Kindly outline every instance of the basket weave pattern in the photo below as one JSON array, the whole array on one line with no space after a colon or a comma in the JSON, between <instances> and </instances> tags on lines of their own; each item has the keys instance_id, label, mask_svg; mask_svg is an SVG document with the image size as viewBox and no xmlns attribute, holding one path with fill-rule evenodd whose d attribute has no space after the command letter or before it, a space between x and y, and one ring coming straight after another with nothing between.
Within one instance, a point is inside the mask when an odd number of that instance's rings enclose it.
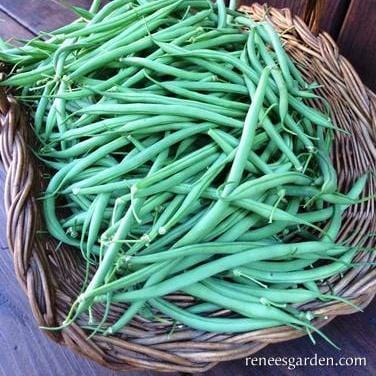
<instances>
[{"instance_id":1,"label":"basket weave pattern","mask_svg":"<svg viewBox=\"0 0 376 376\"><path fill-rule=\"evenodd\" d=\"M13 254L16 275L28 298L37 323L42 326L54 326L61 324L80 289L84 273L84 267L77 252L64 246L57 250L57 241L38 234L37 230L43 228L36 199L42 179L41 173L33 160L28 146L33 141L26 116L13 97L0 91L0 118L1 122L0 151L6 174L4 202L7 214L7 234L9 247ZM266 9L255 3L252 7L243 8L256 19L268 19L282 35L287 50L304 74L321 84L320 93L331 105L333 123L351 132L352 136L337 134L332 157L336 166L341 190L346 191L357 177L368 171L376 171L376 96L364 86L348 61L339 54L338 48L326 32L315 37L303 21L286 10ZM241 334L222 334L206 333L179 326L172 331L171 325L150 321L138 316L115 337L104 337L99 334L87 341L87 334L77 323L61 331L45 331L51 338L110 368L121 370L128 370L138 368L162 371L201 372L213 367L217 362L244 357L256 352L270 343L285 341L305 334L287 327L272 328ZM336 276L323 284L322 289L348 298L361 307L365 307L376 294L376 270L368 264L375 259L372 253L359 254L357 261L369 263L359 268L352 269L342 276ZM354 206L346 211L339 240L350 238L354 244L376 230L375 202L371 200ZM354 308L341 303L312 302L304 306L327 318L318 319L314 322L317 327L324 326L336 316L355 312ZM193 298L177 294L168 298L181 306L191 305ZM371 174L365 195L375 194L375 177ZM115 320L125 306L115 306L109 317ZM228 311L215 312L215 316L225 316ZM367 245L374 246L373 238L369 238ZM318 101L314 106L319 107L323 104Z\"/></svg>"}]
</instances>

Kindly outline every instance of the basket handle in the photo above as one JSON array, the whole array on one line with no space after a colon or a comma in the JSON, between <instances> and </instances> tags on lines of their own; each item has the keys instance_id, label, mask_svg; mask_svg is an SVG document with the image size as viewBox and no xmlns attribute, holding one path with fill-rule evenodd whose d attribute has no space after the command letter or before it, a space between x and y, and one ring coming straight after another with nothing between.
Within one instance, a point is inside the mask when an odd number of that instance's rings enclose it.
<instances>
[{"instance_id":1,"label":"basket handle","mask_svg":"<svg viewBox=\"0 0 376 376\"><path fill-rule=\"evenodd\" d=\"M326 0L308 0L305 9L304 8L303 18L305 22L313 33L318 33L318 32L320 28L320 23L324 14L325 9L326 5Z\"/></svg>"}]
</instances>

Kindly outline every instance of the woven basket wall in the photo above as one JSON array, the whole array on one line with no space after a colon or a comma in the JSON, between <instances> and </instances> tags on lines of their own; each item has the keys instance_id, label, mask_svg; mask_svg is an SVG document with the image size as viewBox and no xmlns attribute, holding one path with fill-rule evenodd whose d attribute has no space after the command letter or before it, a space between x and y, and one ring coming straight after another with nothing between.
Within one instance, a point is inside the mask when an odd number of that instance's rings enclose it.
<instances>
[{"instance_id":1,"label":"woven basket wall","mask_svg":"<svg viewBox=\"0 0 376 376\"><path fill-rule=\"evenodd\" d=\"M42 179L40 170L33 160L28 147L33 141L27 118L10 93L0 92L0 116L1 120L0 151L6 174L4 202L7 214L7 234L9 247L13 254L16 275L29 300L35 318L39 326L55 326L61 323L80 289L84 268L79 252L63 247L56 251L57 241L38 235L43 226L36 199ZM332 156L339 176L340 188L345 192L356 179L366 171L376 171L376 96L365 87L348 61L339 54L338 47L326 33L315 36L301 19L292 16L288 10L266 9L256 4L246 10L255 19L268 19L281 33L288 52L308 79L321 83L320 94L328 100L332 108L332 117L335 124L351 132L351 136L337 134ZM281 327L235 335L206 333L179 326L171 333L171 326L136 317L119 335L106 337L99 335L87 340L88 334L76 324L57 332L45 331L52 339L73 349L107 367L120 370L147 369L162 371L201 372L210 368L220 361L246 357L270 343L290 340L304 334L287 327ZM352 269L344 275L335 277L323 284L323 291L330 290L351 300L363 308L372 300L376 291L376 270L366 264L360 268ZM353 243L376 230L375 201L369 201L351 207L346 212L339 241L353 234ZM355 312L350 306L339 303L312 302L304 306L327 318L314 321L317 327L324 326L337 316ZM192 303L192 298L177 294L168 298L179 304L188 305ZM364 195L375 194L375 178L372 173ZM110 317L114 320L126 306L113 307ZM362 261L374 261L373 253L364 253L357 258ZM312 27L317 27L315 17L311 14L306 17ZM224 316L229 312L221 311L216 316ZM373 246L373 237L367 244ZM317 108L322 104L312 102Z\"/></svg>"}]
</instances>

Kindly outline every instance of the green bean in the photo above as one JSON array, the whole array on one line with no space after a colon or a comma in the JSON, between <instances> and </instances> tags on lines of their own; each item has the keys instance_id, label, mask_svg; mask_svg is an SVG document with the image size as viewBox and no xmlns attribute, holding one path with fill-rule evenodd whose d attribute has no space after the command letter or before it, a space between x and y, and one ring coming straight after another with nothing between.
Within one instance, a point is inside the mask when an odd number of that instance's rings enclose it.
<instances>
[{"instance_id":1,"label":"green bean","mask_svg":"<svg viewBox=\"0 0 376 376\"><path fill-rule=\"evenodd\" d=\"M230 195L225 198L228 200L248 198L251 196L256 195L274 187L288 183L294 183L297 185L304 185L312 183L311 179L304 175L304 174L292 172L287 172L285 173L274 173L257 178L246 182L237 187Z\"/></svg>"},{"instance_id":2,"label":"green bean","mask_svg":"<svg viewBox=\"0 0 376 376\"><path fill-rule=\"evenodd\" d=\"M206 300L217 303L246 317L261 319L274 320L283 322L286 324L293 324L303 326L315 331L328 341L334 345L329 339L312 325L306 318L300 319L284 311L269 304L269 305L257 303L246 303L227 297L225 297L209 289L201 284L196 284L184 289L185 292L200 298L202 298L206 295Z\"/></svg>"},{"instance_id":3,"label":"green bean","mask_svg":"<svg viewBox=\"0 0 376 376\"><path fill-rule=\"evenodd\" d=\"M337 174L329 158L325 153L320 150L318 150L316 154L318 158L319 165L324 179L324 183L322 187L322 192L327 193L332 193L336 191L337 189Z\"/></svg>"},{"instance_id":4,"label":"green bean","mask_svg":"<svg viewBox=\"0 0 376 376\"><path fill-rule=\"evenodd\" d=\"M208 73L202 72L188 72L185 70L171 66L155 61L137 57L129 57L121 60L122 64L130 65L134 66L135 65L141 66L148 69L167 75L171 75L183 80L199 80L208 77Z\"/></svg>"},{"instance_id":5,"label":"green bean","mask_svg":"<svg viewBox=\"0 0 376 376\"><path fill-rule=\"evenodd\" d=\"M163 313L186 325L198 330L221 333L232 333L243 332L283 325L280 322L271 320L248 319L238 319L230 318L232 319L220 318L209 318L195 315L172 304L162 299L152 299L151 304Z\"/></svg>"},{"instance_id":6,"label":"green bean","mask_svg":"<svg viewBox=\"0 0 376 376\"><path fill-rule=\"evenodd\" d=\"M193 128L181 130L173 133L161 140L155 143L155 144L131 158L125 159L116 166L113 167L88 179L81 181L80 184L74 184L69 187L72 192L75 188L82 187L86 188L97 184L105 182L125 174L126 173L141 165L158 154L166 148L178 142L183 139L192 135L197 134L210 129L211 125L203 123Z\"/></svg>"},{"instance_id":7,"label":"green bean","mask_svg":"<svg viewBox=\"0 0 376 376\"><path fill-rule=\"evenodd\" d=\"M207 145L185 156L162 168L158 171L151 175L146 177L137 183L136 186L137 190L145 188L163 180L176 173L183 171L188 167L192 165L209 156L213 155L216 151L216 147L213 145Z\"/></svg>"},{"instance_id":8,"label":"green bean","mask_svg":"<svg viewBox=\"0 0 376 376\"><path fill-rule=\"evenodd\" d=\"M129 144L129 140L125 137L121 137L116 139L105 145L96 150L96 152L87 157L83 157L78 161L76 160L71 162L64 167L64 169L60 170L58 174L54 176L55 180L51 180L46 192L54 194L57 191L70 179L97 161L106 156L110 153L120 148ZM115 166L111 168L117 168Z\"/></svg>"},{"instance_id":9,"label":"green bean","mask_svg":"<svg viewBox=\"0 0 376 376\"><path fill-rule=\"evenodd\" d=\"M109 3L106 4L97 12L89 23L90 25L93 24L98 23L110 15L111 15L111 13L120 8L123 10L125 8L124 5L129 5L130 2L131 4L131 0L114 0Z\"/></svg>"},{"instance_id":10,"label":"green bean","mask_svg":"<svg viewBox=\"0 0 376 376\"><path fill-rule=\"evenodd\" d=\"M107 330L111 333L114 333L126 324L141 308L144 304L146 302L142 300L132 304L129 308L119 320ZM159 282L165 278L169 273L173 265L167 263L167 264L160 268L158 272L150 277L145 283L145 287L151 286ZM156 224L156 228L160 227L164 220L163 220ZM196 259L194 257L193 262L196 262ZM158 234L156 230L155 235ZM169 215L170 213L166 214Z\"/></svg>"},{"instance_id":11,"label":"green bean","mask_svg":"<svg viewBox=\"0 0 376 376\"><path fill-rule=\"evenodd\" d=\"M157 105L149 104L135 103L133 104L106 104L89 106L86 108L79 111L80 113L95 114L105 114L109 115L114 114L138 114L147 115L151 114L153 115L160 114L158 115L168 114L172 115L177 114L194 119L210 121L215 124L238 128L243 128L243 122L223 115L217 114L209 110L200 109L190 106L183 107L175 105Z\"/></svg>"},{"instance_id":12,"label":"green bean","mask_svg":"<svg viewBox=\"0 0 376 376\"><path fill-rule=\"evenodd\" d=\"M209 166L218 158L219 153L208 156L207 158L203 159L180 172L166 179L147 188L139 189L139 185L137 183L134 187L134 197L145 197L154 194L162 192L181 183L194 176Z\"/></svg>"},{"instance_id":13,"label":"green bean","mask_svg":"<svg viewBox=\"0 0 376 376\"><path fill-rule=\"evenodd\" d=\"M119 227L121 222L122 216L126 206L126 203L131 201L131 195L129 195L127 202L124 196L117 198L117 202L121 200L124 206L120 207L120 204L114 208L111 219L112 225L106 232L102 234L102 239L107 240L111 239L115 232ZM153 210L157 207L163 204L171 198L171 195L167 193L153 197L145 201L145 202L138 212L138 216L140 221L144 223Z\"/></svg>"},{"instance_id":14,"label":"green bean","mask_svg":"<svg viewBox=\"0 0 376 376\"><path fill-rule=\"evenodd\" d=\"M288 64L285 50L283 48L278 35L271 25L266 22L261 24L261 27L263 27L267 33L269 37L273 47L276 53L277 60L287 85L289 88L293 87L293 80L291 76Z\"/></svg>"},{"instance_id":15,"label":"green bean","mask_svg":"<svg viewBox=\"0 0 376 376\"><path fill-rule=\"evenodd\" d=\"M198 212L184 222L177 226L176 226L156 241L147 247L142 253L144 255L149 254L164 248L169 244L175 243L175 240L182 236L185 233L203 216L203 212Z\"/></svg>"},{"instance_id":16,"label":"green bean","mask_svg":"<svg viewBox=\"0 0 376 376\"><path fill-rule=\"evenodd\" d=\"M297 170L300 171L303 169L300 162L293 152L288 148L283 139L275 128L265 111L261 109L259 113L259 118L265 131L269 137L288 158ZM256 94L256 90L251 80L246 77L245 76L245 80L250 93L251 98L254 98ZM288 122L288 117L286 113L287 120Z\"/></svg>"},{"instance_id":17,"label":"green bean","mask_svg":"<svg viewBox=\"0 0 376 376\"><path fill-rule=\"evenodd\" d=\"M251 241L256 241L273 236L286 229L290 224L290 222L282 221L275 221L257 229L250 230L250 226L248 226L249 231L244 233L239 237L238 241L243 241L248 239ZM289 204L287 210L290 214L296 215L299 207L299 200L292 200ZM256 217L251 223L252 225L255 224L258 217Z\"/></svg>"},{"instance_id":18,"label":"green bean","mask_svg":"<svg viewBox=\"0 0 376 376\"><path fill-rule=\"evenodd\" d=\"M49 101L48 95L49 95L55 85L55 83L51 82L46 85L43 91L42 97L41 98L38 104L34 117L35 134L40 134L42 128L43 120Z\"/></svg>"},{"instance_id":19,"label":"green bean","mask_svg":"<svg viewBox=\"0 0 376 376\"><path fill-rule=\"evenodd\" d=\"M304 88L307 88L308 86L307 82L305 80L300 72L292 61L289 55L286 55L288 67L292 76L297 82L299 84Z\"/></svg>"},{"instance_id":20,"label":"green bean","mask_svg":"<svg viewBox=\"0 0 376 376\"><path fill-rule=\"evenodd\" d=\"M313 242L306 242L304 243L299 243L281 244L269 246L255 247L247 251L240 252L227 256L221 258L199 266L186 272L183 279L179 275L166 280L154 286L138 290L115 294L112 299L115 301L134 301L140 299L147 299L165 295L171 292L182 289L204 279L227 270L229 270L247 263L254 261L266 260L284 256L305 254L315 252L324 252L332 248L341 249L347 248L327 243ZM86 291L80 299L85 300L93 296L97 296L108 292L110 287L103 286L94 290Z\"/></svg>"},{"instance_id":21,"label":"green bean","mask_svg":"<svg viewBox=\"0 0 376 376\"><path fill-rule=\"evenodd\" d=\"M247 49L248 60L249 64L253 65L253 66L260 75L263 68L262 65L257 56L255 46L256 30L257 29L253 28L249 30L249 33L246 47Z\"/></svg>"},{"instance_id":22,"label":"green bean","mask_svg":"<svg viewBox=\"0 0 376 376\"><path fill-rule=\"evenodd\" d=\"M277 152L278 148L276 144L275 144L273 140L270 140L267 145L264 149L260 157L262 160L266 161L270 160L273 155Z\"/></svg>"},{"instance_id":23,"label":"green bean","mask_svg":"<svg viewBox=\"0 0 376 376\"><path fill-rule=\"evenodd\" d=\"M288 110L288 92L287 87L280 71L275 69L270 72L279 90L279 113L281 122L283 123L287 114ZM261 39L255 33L255 41L257 44L261 55L266 64L273 67L274 62L273 58L269 55ZM288 70L289 73L289 69Z\"/></svg>"},{"instance_id":24,"label":"green bean","mask_svg":"<svg viewBox=\"0 0 376 376\"><path fill-rule=\"evenodd\" d=\"M209 95L201 94L197 92L186 89L175 84L171 84L163 82L156 83L163 88L175 94L186 98L211 104L215 104L219 106L222 106L226 108L232 108L244 111L248 109L249 105L247 104L221 98L214 98Z\"/></svg>"},{"instance_id":25,"label":"green bean","mask_svg":"<svg viewBox=\"0 0 376 376\"><path fill-rule=\"evenodd\" d=\"M149 34L156 29L162 25L166 25L167 21L166 18L173 12L175 8L174 4L170 5L172 6L167 6L158 10L151 14L146 17L139 18L138 20L122 30L114 37L99 47L97 52L113 49L123 46L141 38L147 34ZM88 54L89 57L92 54Z\"/></svg>"},{"instance_id":26,"label":"green bean","mask_svg":"<svg viewBox=\"0 0 376 376\"><path fill-rule=\"evenodd\" d=\"M186 197L180 208L176 212L172 218L162 227L161 226L159 230L160 234L164 234L173 226L177 223L183 218L191 212L192 208L192 204L201 196L203 191L206 189L222 170L225 166L228 160L224 155L220 155L217 159L200 178Z\"/></svg>"},{"instance_id":27,"label":"green bean","mask_svg":"<svg viewBox=\"0 0 376 376\"><path fill-rule=\"evenodd\" d=\"M218 12L218 27L219 29L227 27L226 26L226 6L224 2L224 0L217 0Z\"/></svg>"},{"instance_id":28,"label":"green bean","mask_svg":"<svg viewBox=\"0 0 376 376\"><path fill-rule=\"evenodd\" d=\"M129 78L133 74L134 74L138 71L138 67L132 67L125 69L121 70L111 78L95 85L92 90L90 89L82 88L74 92L64 94L65 99L75 99L91 95L95 92L106 90L114 86L119 83L122 83L122 86L127 87L131 86L136 77L137 73L134 77L133 81L127 80L124 82L124 78ZM188 20L182 22L182 26L179 30L181 35L172 41L178 45L197 33L197 29L191 30L190 26L183 27L183 23L187 23ZM198 21L202 18L206 17L208 11L203 11L198 13L194 16L189 19L190 22L194 18ZM163 51L159 49L148 56L151 60L162 55ZM143 78L143 71L139 71L139 75ZM201 18L195 18L199 16Z\"/></svg>"},{"instance_id":29,"label":"green bean","mask_svg":"<svg viewBox=\"0 0 376 376\"><path fill-rule=\"evenodd\" d=\"M167 104L184 105L188 105L199 108L211 110L223 115L233 117L244 117L244 111L240 111L233 109L227 108L223 108L216 104L212 104L199 102L194 100L183 100L176 98L172 98L161 95L155 94L149 94L139 93L133 90L129 89L123 89L119 92L104 92L98 93L106 97L113 98L119 100L123 103L141 103L139 102L154 104Z\"/></svg>"},{"instance_id":30,"label":"green bean","mask_svg":"<svg viewBox=\"0 0 376 376\"><path fill-rule=\"evenodd\" d=\"M286 185L285 187L287 195L292 196L300 196L312 198L319 198L326 202L331 204L344 205L350 205L354 204L359 203L359 201L348 196L337 192L333 193L324 193L319 189L312 186L307 187L303 186L298 186Z\"/></svg>"},{"instance_id":31,"label":"green bean","mask_svg":"<svg viewBox=\"0 0 376 376\"><path fill-rule=\"evenodd\" d=\"M117 332L128 323L141 308L145 303L144 299L131 304L130 306L124 313L117 322L107 329L106 333L113 334ZM162 266L155 274L151 275L149 279L145 282L145 287L150 286L158 282L164 278L168 273L170 269L170 265L168 264Z\"/></svg>"},{"instance_id":32,"label":"green bean","mask_svg":"<svg viewBox=\"0 0 376 376\"><path fill-rule=\"evenodd\" d=\"M264 98L268 76L271 73L268 67L263 72L263 74L256 92L255 99L251 104L249 111L246 118L242 135L239 144L227 181L228 183L225 187L223 193L223 197L226 197L239 184L247 161L247 155L246 151L250 149L254 140L258 117ZM217 224L221 217L224 210L229 204L224 201L218 201L213 207L194 228L177 243L180 245L195 241L199 241L209 231Z\"/></svg>"},{"instance_id":33,"label":"green bean","mask_svg":"<svg viewBox=\"0 0 376 376\"><path fill-rule=\"evenodd\" d=\"M85 211L74 214L68 218L62 221L62 227L65 228L74 227L75 225L79 225L83 224L87 216L87 211L86 213ZM112 213L110 209L106 209L103 213L103 219L106 220L110 219Z\"/></svg>"},{"instance_id":34,"label":"green bean","mask_svg":"<svg viewBox=\"0 0 376 376\"><path fill-rule=\"evenodd\" d=\"M115 60L125 55L139 51L141 51L147 48L152 47L153 41L152 37L144 37L127 45L115 48L111 50L105 51L98 60L98 56L93 56L90 60L86 61L83 65L80 65L80 60L76 61L73 65L78 67L69 77L69 79L75 79L89 73L99 67L107 63ZM171 11L179 6L183 2L181 0L173 4L171 4L166 7L166 11ZM162 20L156 19L155 22L159 22Z\"/></svg>"},{"instance_id":35,"label":"green bean","mask_svg":"<svg viewBox=\"0 0 376 376\"><path fill-rule=\"evenodd\" d=\"M116 138L116 135L110 134L103 134L105 135L100 135L80 142L74 145L67 149L63 150L53 150L47 146L43 147L40 151L40 155L60 159L67 159L80 156L97 147L104 144L110 142Z\"/></svg>"},{"instance_id":36,"label":"green bean","mask_svg":"<svg viewBox=\"0 0 376 376\"><path fill-rule=\"evenodd\" d=\"M308 289L297 288L285 289L269 287L267 288L261 287L256 284L251 282L248 280L246 284L251 283L251 289L249 285L247 286L243 284L227 282L226 281L217 279L216 283L227 287L228 292L232 291L241 292L244 300L247 301L247 297L251 290L253 295L258 297L262 300L266 299L271 302L280 304L293 303L303 303L318 298L324 301L328 300L341 301L353 306L353 304L339 297L321 293L319 289L312 290ZM240 281L244 281L244 277L240 275L233 277ZM240 272L235 274L241 274Z\"/></svg>"},{"instance_id":37,"label":"green bean","mask_svg":"<svg viewBox=\"0 0 376 376\"><path fill-rule=\"evenodd\" d=\"M342 222L342 215L348 206L349 205L340 205L338 204L334 206L333 215L331 222L326 230L326 234L323 238L324 242L332 239L336 239L339 233ZM347 196L351 199L357 199L363 190L367 181L368 175L362 175L353 186L349 192Z\"/></svg>"},{"instance_id":38,"label":"green bean","mask_svg":"<svg viewBox=\"0 0 376 376\"><path fill-rule=\"evenodd\" d=\"M101 120L100 121L76 128L71 129L66 131L63 137L59 136L56 138L51 136L51 139L62 140L69 140L86 135L94 135L108 131L108 132L113 131L118 133L130 133L139 129L153 127L162 124L167 124L173 122L180 122L189 121L190 119L186 117L182 117L174 115L159 115L151 117L146 117L142 115L125 115L119 117Z\"/></svg>"},{"instance_id":39,"label":"green bean","mask_svg":"<svg viewBox=\"0 0 376 376\"><path fill-rule=\"evenodd\" d=\"M126 13L125 18L123 13L116 17L113 17L109 20L98 25L94 23L88 26L81 30L71 33L69 37L80 37L94 33L97 33L101 31L105 31L113 29L119 26L123 27L128 22L133 20L145 14L151 13L157 10L162 6L169 6L173 5L174 1L170 0L157 0L152 3L139 7L133 9ZM177 1L178 5L183 1Z\"/></svg>"},{"instance_id":40,"label":"green bean","mask_svg":"<svg viewBox=\"0 0 376 376\"><path fill-rule=\"evenodd\" d=\"M185 311L188 311L189 313L196 314L207 312L213 312L221 310L221 307L211 303L199 303L195 305L185 308Z\"/></svg>"},{"instance_id":41,"label":"green bean","mask_svg":"<svg viewBox=\"0 0 376 376\"><path fill-rule=\"evenodd\" d=\"M100 229L102 224L102 220L104 212L110 198L110 193L105 193L98 196L97 195L98 201L95 206L92 217L93 218L90 222L86 247L87 251L91 252L90 251L94 246L97 241Z\"/></svg>"},{"instance_id":42,"label":"green bean","mask_svg":"<svg viewBox=\"0 0 376 376\"><path fill-rule=\"evenodd\" d=\"M208 133L209 135L228 156L235 150L232 146L228 141L232 141L231 136L224 132L219 130L215 130L211 129ZM262 173L268 174L272 172L268 165L266 164L251 150L249 153L248 160L245 165L245 169L252 173L257 173L259 169Z\"/></svg>"},{"instance_id":43,"label":"green bean","mask_svg":"<svg viewBox=\"0 0 376 376\"><path fill-rule=\"evenodd\" d=\"M211 61L210 62L204 59L192 57L185 57L186 60L206 69L214 75L214 74L222 78L231 83L241 85L243 81L240 75L233 71L225 68L225 67L218 63ZM175 50L173 46L169 44L169 49L173 51Z\"/></svg>"},{"instance_id":44,"label":"green bean","mask_svg":"<svg viewBox=\"0 0 376 376\"><path fill-rule=\"evenodd\" d=\"M72 245L77 245L77 242L68 238L63 231L56 216L55 209L55 201L53 196L60 188L69 177L74 176L81 171L106 155L112 150L120 148L119 146L125 145L129 142L124 139L120 138L98 149L95 155L88 158L83 158L78 163L74 161L66 165L52 178L46 191L47 196L44 201L44 210L46 218L48 218L46 225L51 234L57 238Z\"/></svg>"},{"instance_id":45,"label":"green bean","mask_svg":"<svg viewBox=\"0 0 376 376\"><path fill-rule=\"evenodd\" d=\"M271 272L285 272L296 271L301 270L311 265L314 260L310 259L295 259L297 260L285 261L277 261L279 262L265 261L266 262L261 261L250 264L249 267L259 270Z\"/></svg>"},{"instance_id":46,"label":"green bean","mask_svg":"<svg viewBox=\"0 0 376 376\"><path fill-rule=\"evenodd\" d=\"M90 262L91 247L89 248L85 242L85 235L92 221L97 202L100 201L100 197L98 197L94 199L94 200L87 211L84 220L82 224L82 227L80 243L80 249L83 256L87 263L86 264L86 273L87 273ZM73 228L77 228L77 224L75 223Z\"/></svg>"},{"instance_id":47,"label":"green bean","mask_svg":"<svg viewBox=\"0 0 376 376\"><path fill-rule=\"evenodd\" d=\"M175 160L178 160L179 158L180 157L190 150L191 150L193 145L197 139L196 135L191 137L187 138L181 142L177 148L175 155Z\"/></svg>"},{"instance_id":48,"label":"green bean","mask_svg":"<svg viewBox=\"0 0 376 376\"><path fill-rule=\"evenodd\" d=\"M344 271L348 268L350 263L357 251L357 249L351 249L338 259L339 261L328 265L322 266L312 269L300 271L282 272L266 272L254 269L242 267L239 270L243 273L259 280L267 282L300 283L328 278L330 276Z\"/></svg>"},{"instance_id":49,"label":"green bean","mask_svg":"<svg viewBox=\"0 0 376 376\"><path fill-rule=\"evenodd\" d=\"M264 218L269 220L270 224L273 220L280 221L290 222L296 224L306 225L319 230L315 225L313 225L309 218L305 219L282 210L276 207L259 202L253 199L247 198L248 199L237 200L234 204L239 207L249 210L251 212L255 213Z\"/></svg>"}]
</instances>

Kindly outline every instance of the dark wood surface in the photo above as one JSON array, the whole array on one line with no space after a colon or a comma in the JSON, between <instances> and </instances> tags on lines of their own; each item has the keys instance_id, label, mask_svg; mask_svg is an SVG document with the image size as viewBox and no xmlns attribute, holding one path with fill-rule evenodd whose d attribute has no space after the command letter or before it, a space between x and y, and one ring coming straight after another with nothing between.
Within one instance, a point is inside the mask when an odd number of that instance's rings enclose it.
<instances>
[{"instance_id":1,"label":"dark wood surface","mask_svg":"<svg viewBox=\"0 0 376 376\"><path fill-rule=\"evenodd\" d=\"M0 10L0 23L1 37L7 40L11 40L15 38L26 39L27 39L33 36L34 35L22 26L16 21L7 14L4 12Z\"/></svg>"},{"instance_id":2,"label":"dark wood surface","mask_svg":"<svg viewBox=\"0 0 376 376\"><path fill-rule=\"evenodd\" d=\"M97 375L101 376L122 375L103 368L48 340L39 330L33 320L26 298L18 285L14 275L11 256L7 248L5 230L5 215L1 201L0 209L0 375L61 376ZM318 356L333 357L335 361L342 357L366 357L367 367L299 367L294 370L289 370L284 367L247 367L244 359L221 364L205 374L210 376L259 375L269 374L276 375L372 375L376 375L376 361L375 356L376 312L375 305L371 304L364 313L338 318L325 328L325 332L343 349L338 351L320 339L314 346L307 337L285 343L271 345L259 352L256 357L311 357ZM376 39L376 0L344 0L327 0L325 16L321 22L321 27L332 33L334 38L339 34L339 42L343 52L354 64L362 76L371 87L375 88L376 53L374 48ZM0 36L6 39L13 38L28 38L38 31L46 31L62 25L75 17L57 0L0 0ZM295 13L302 14L307 0L269 0L269 5L292 8ZM76 5L87 6L90 0L69 0ZM158 375L151 372L130 372L129 375ZM0 193L1 197L4 177L1 169L0 174Z\"/></svg>"},{"instance_id":3,"label":"dark wood surface","mask_svg":"<svg viewBox=\"0 0 376 376\"><path fill-rule=\"evenodd\" d=\"M360 0L352 0L343 23L341 29L338 39L338 44L343 55L350 59L351 62L360 75L363 81L371 88L375 91L376 87L376 0L362 1L360 4Z\"/></svg>"}]
</instances>

